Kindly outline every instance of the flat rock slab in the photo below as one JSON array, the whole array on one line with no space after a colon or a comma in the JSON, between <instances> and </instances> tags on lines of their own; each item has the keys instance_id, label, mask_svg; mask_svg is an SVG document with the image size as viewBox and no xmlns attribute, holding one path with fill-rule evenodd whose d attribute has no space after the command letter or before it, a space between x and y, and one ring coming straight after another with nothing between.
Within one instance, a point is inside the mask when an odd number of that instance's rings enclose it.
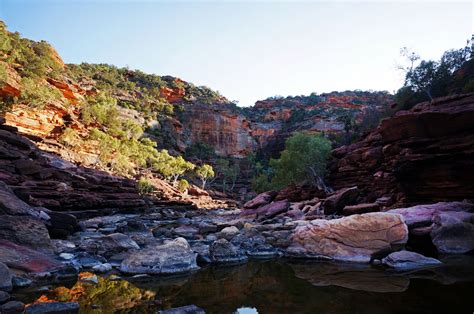
<instances>
[{"instance_id":1,"label":"flat rock slab","mask_svg":"<svg viewBox=\"0 0 474 314\"><path fill-rule=\"evenodd\" d=\"M347 216L350 215L356 214L360 214L372 212L376 212L380 210L380 205L377 203L361 203L363 204L352 205L348 205L343 208L343 214Z\"/></svg>"},{"instance_id":2,"label":"flat rock slab","mask_svg":"<svg viewBox=\"0 0 474 314\"><path fill-rule=\"evenodd\" d=\"M178 238L172 241L169 241L164 244L152 244L139 251L132 252L121 262L120 270L125 273L138 274L171 274L187 272L199 269L196 262L197 253L193 252L188 243L184 238Z\"/></svg>"},{"instance_id":3,"label":"flat rock slab","mask_svg":"<svg viewBox=\"0 0 474 314\"><path fill-rule=\"evenodd\" d=\"M369 213L367 214L357 215L331 220L316 219L301 225L296 228L291 239L292 243L287 250L287 255L293 257L314 258L367 263L377 254L396 251L404 247L408 239L408 229L402 217L396 214L382 213Z\"/></svg>"},{"instance_id":4,"label":"flat rock slab","mask_svg":"<svg viewBox=\"0 0 474 314\"><path fill-rule=\"evenodd\" d=\"M403 250L396 252L390 254L382 260L383 264L392 268L402 270L422 268L442 265L440 261L434 258L427 257L417 253Z\"/></svg>"},{"instance_id":5,"label":"flat rock slab","mask_svg":"<svg viewBox=\"0 0 474 314\"><path fill-rule=\"evenodd\" d=\"M65 268L65 265L56 260L51 256L20 245L15 244L7 240L0 239L0 261L8 266L8 267L34 273L54 272Z\"/></svg>"},{"instance_id":6,"label":"flat rock slab","mask_svg":"<svg viewBox=\"0 0 474 314\"><path fill-rule=\"evenodd\" d=\"M474 211L474 204L469 203L465 202L440 202L433 204L412 206L412 207L393 209L386 212L393 213L402 215L404 217L405 221L409 228L425 227L431 225L433 217L436 213L443 212L470 211Z\"/></svg>"}]
</instances>

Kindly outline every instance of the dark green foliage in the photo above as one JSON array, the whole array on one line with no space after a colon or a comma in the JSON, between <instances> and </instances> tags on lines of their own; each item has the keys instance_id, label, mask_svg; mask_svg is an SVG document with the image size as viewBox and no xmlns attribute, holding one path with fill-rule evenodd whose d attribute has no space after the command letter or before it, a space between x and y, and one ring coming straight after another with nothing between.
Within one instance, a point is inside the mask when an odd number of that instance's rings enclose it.
<instances>
[{"instance_id":1,"label":"dark green foliage","mask_svg":"<svg viewBox=\"0 0 474 314\"><path fill-rule=\"evenodd\" d=\"M270 159L269 168L264 169L258 164L256 165L257 171L257 175L253 178L252 183L253 188L259 192L271 189L280 189L289 185L295 184L306 183L314 184L316 186L324 186L323 179L325 175L327 162L331 149L330 141L321 136L302 133L296 133L288 138L285 144L285 149L281 154L279 159Z\"/></svg>"},{"instance_id":2,"label":"dark green foliage","mask_svg":"<svg viewBox=\"0 0 474 314\"><path fill-rule=\"evenodd\" d=\"M154 186L150 181L143 177L141 177L137 182L137 192L142 195L145 195L153 193L155 191L155 187Z\"/></svg>"},{"instance_id":3,"label":"dark green foliage","mask_svg":"<svg viewBox=\"0 0 474 314\"><path fill-rule=\"evenodd\" d=\"M214 157L215 157L215 152L214 148L210 145L200 142L196 142L186 148L185 156L188 158L196 158L200 160L208 160Z\"/></svg>"},{"instance_id":4,"label":"dark green foliage","mask_svg":"<svg viewBox=\"0 0 474 314\"><path fill-rule=\"evenodd\" d=\"M395 96L398 105L398 109L409 109L421 101L433 100L433 98L461 92L469 91L471 88L469 84L470 78L466 78L459 80L459 76L466 76L464 69L465 65L471 57L471 49L469 45L457 50L447 50L438 61L428 60L422 60L418 63L419 58L416 54L408 52L406 48L402 48L402 53L410 62L410 66L401 68L406 73L404 86L398 90Z\"/></svg>"}]
</instances>

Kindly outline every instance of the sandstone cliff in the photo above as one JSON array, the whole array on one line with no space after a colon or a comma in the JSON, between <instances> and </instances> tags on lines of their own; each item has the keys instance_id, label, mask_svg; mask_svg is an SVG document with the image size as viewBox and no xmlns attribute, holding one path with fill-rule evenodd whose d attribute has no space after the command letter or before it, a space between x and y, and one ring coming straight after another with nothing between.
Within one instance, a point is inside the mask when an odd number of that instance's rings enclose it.
<instances>
[{"instance_id":1,"label":"sandstone cliff","mask_svg":"<svg viewBox=\"0 0 474 314\"><path fill-rule=\"evenodd\" d=\"M380 198L388 204L401 203L419 203L446 200L474 199L474 190L472 186L474 174L474 94L467 94L440 98L432 102L421 103L408 111L400 111L393 117L382 121L379 127L370 133L362 140L351 145L340 147L332 152L333 157L329 179L332 186L336 188L358 186L365 200L370 202Z\"/></svg>"}]
</instances>

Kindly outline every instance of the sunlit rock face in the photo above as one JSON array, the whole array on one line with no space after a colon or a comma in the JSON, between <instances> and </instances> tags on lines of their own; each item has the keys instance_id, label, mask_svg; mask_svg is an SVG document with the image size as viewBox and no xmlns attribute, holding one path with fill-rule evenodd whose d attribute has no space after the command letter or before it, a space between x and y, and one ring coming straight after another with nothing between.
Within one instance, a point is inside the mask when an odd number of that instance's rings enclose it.
<instances>
[{"instance_id":1,"label":"sunlit rock face","mask_svg":"<svg viewBox=\"0 0 474 314\"><path fill-rule=\"evenodd\" d=\"M251 135L250 126L248 119L237 111L233 106L222 104L207 105L201 104L186 105L181 120L184 128L181 134L184 143L188 146L198 142L203 143L214 147L216 153L221 156L228 156L242 158L246 156L255 149L255 141Z\"/></svg>"},{"instance_id":2,"label":"sunlit rock face","mask_svg":"<svg viewBox=\"0 0 474 314\"><path fill-rule=\"evenodd\" d=\"M15 70L10 66L6 63L0 60L2 67L3 65L6 69L6 77L7 77L6 81L2 82L2 84L0 84L0 97L19 97L21 92L21 86L20 84L21 78Z\"/></svg>"},{"instance_id":3,"label":"sunlit rock face","mask_svg":"<svg viewBox=\"0 0 474 314\"><path fill-rule=\"evenodd\" d=\"M408 239L408 229L402 217L396 214L382 213L367 213L369 214L353 215L348 217L332 220L316 219L297 227L292 237L292 243L288 249L289 255L296 257L308 257L334 260L339 261L362 262L368 262L379 254L399 250L405 245Z\"/></svg>"},{"instance_id":4,"label":"sunlit rock face","mask_svg":"<svg viewBox=\"0 0 474 314\"><path fill-rule=\"evenodd\" d=\"M40 108L31 109L31 107L24 105L14 105L11 110L5 113L6 125L14 126L22 133L47 138L59 134L61 129L64 127L65 122L64 118L67 113L67 111L63 105L59 104L53 104Z\"/></svg>"},{"instance_id":5,"label":"sunlit rock face","mask_svg":"<svg viewBox=\"0 0 474 314\"><path fill-rule=\"evenodd\" d=\"M252 136L257 144L257 148L270 157L278 157L280 151L284 149L285 140L294 133L303 131L317 134L322 133L336 136L345 132L345 115L350 116L356 124L361 124L366 117L379 114L393 102L392 96L386 93L376 92L347 91L345 92L333 92L327 94L270 99L257 101L254 107L244 108L244 114L249 117Z\"/></svg>"}]
</instances>

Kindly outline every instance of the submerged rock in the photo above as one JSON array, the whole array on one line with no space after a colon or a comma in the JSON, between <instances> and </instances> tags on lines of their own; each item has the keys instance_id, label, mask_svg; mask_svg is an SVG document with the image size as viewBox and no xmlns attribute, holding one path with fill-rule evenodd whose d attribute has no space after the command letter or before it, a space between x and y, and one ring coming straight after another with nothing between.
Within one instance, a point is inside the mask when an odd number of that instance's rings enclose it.
<instances>
[{"instance_id":1,"label":"submerged rock","mask_svg":"<svg viewBox=\"0 0 474 314\"><path fill-rule=\"evenodd\" d=\"M156 312L159 314L205 314L205 311L198 307L194 305L188 305L186 306L178 307L160 311Z\"/></svg>"},{"instance_id":2,"label":"submerged rock","mask_svg":"<svg viewBox=\"0 0 474 314\"><path fill-rule=\"evenodd\" d=\"M25 307L24 303L23 303L19 301L10 301L0 306L0 313L5 314L13 314L22 313Z\"/></svg>"},{"instance_id":3,"label":"submerged rock","mask_svg":"<svg viewBox=\"0 0 474 314\"><path fill-rule=\"evenodd\" d=\"M73 314L79 312L79 303L75 302L43 302L41 303L37 303L29 305L25 310L25 314Z\"/></svg>"},{"instance_id":4,"label":"submerged rock","mask_svg":"<svg viewBox=\"0 0 474 314\"><path fill-rule=\"evenodd\" d=\"M6 302L10 299L10 297L9 293L2 291L0 291L0 304L2 304Z\"/></svg>"},{"instance_id":5,"label":"submerged rock","mask_svg":"<svg viewBox=\"0 0 474 314\"><path fill-rule=\"evenodd\" d=\"M192 251L187 241L183 238L176 238L175 240L167 242L164 244L152 244L139 251L135 251L129 254L121 263L120 270L125 273L140 274L146 273L151 274L172 274L192 271L198 269L196 258L197 254Z\"/></svg>"},{"instance_id":6,"label":"submerged rock","mask_svg":"<svg viewBox=\"0 0 474 314\"><path fill-rule=\"evenodd\" d=\"M213 242L209 249L210 253L211 261L215 263L237 264L246 262L248 260L247 256L243 252L243 251L225 239L220 239Z\"/></svg>"},{"instance_id":7,"label":"submerged rock","mask_svg":"<svg viewBox=\"0 0 474 314\"><path fill-rule=\"evenodd\" d=\"M442 264L440 261L434 258L427 257L417 253L403 250L389 254L388 256L382 259L382 263L387 266L397 269L413 269L439 265Z\"/></svg>"},{"instance_id":8,"label":"submerged rock","mask_svg":"<svg viewBox=\"0 0 474 314\"><path fill-rule=\"evenodd\" d=\"M301 225L297 227L291 239L292 243L287 250L287 254L292 257L315 258L327 259L356 262L368 262L374 257L379 254L396 251L404 247L408 239L408 230L401 215L382 213L369 213L367 214L357 215L331 220L316 219Z\"/></svg>"}]
</instances>

